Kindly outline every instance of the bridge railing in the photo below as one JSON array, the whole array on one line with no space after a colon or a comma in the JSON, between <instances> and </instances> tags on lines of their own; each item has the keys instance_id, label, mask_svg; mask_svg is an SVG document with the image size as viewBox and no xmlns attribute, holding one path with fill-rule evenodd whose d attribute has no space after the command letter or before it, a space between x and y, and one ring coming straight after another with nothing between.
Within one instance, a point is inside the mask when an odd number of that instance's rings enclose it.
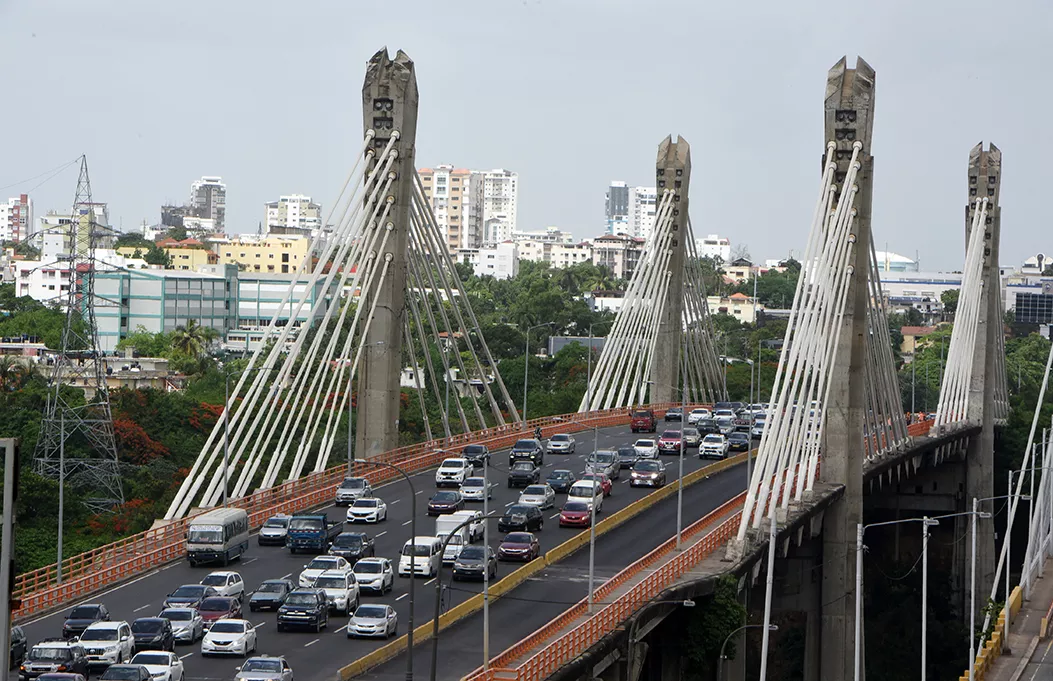
<instances>
[{"instance_id":1,"label":"bridge railing","mask_svg":"<svg viewBox=\"0 0 1053 681\"><path fill-rule=\"evenodd\" d=\"M61 584L58 578L58 565L53 564L16 576L13 594L22 599L22 606L15 614L21 618L58 607L78 597L120 582L183 556L187 519L179 519L63 560ZM506 447L538 426L546 437L557 432L575 432L587 429L625 424L629 419L629 409L620 408L587 413L577 413L540 417L528 421L525 428L518 422L402 447L379 455L376 460L395 464L413 473L437 466L449 454L447 450L470 443L485 444L494 449ZM268 518L278 513L287 513L324 505L332 500L337 486L347 473L347 466L340 465L229 502L228 506L242 508L248 512L251 528L256 529ZM353 467L352 473L366 477L376 486L399 476L393 471L365 465ZM660 414L675 404L656 404L649 406ZM197 509L191 514L203 512L208 509Z\"/></svg>"}]
</instances>

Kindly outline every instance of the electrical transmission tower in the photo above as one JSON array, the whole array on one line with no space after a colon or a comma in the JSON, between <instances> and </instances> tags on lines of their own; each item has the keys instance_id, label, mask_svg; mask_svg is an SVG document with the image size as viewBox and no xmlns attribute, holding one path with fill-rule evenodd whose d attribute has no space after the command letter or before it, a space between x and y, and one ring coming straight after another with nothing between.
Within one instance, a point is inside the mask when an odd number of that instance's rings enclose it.
<instances>
[{"instance_id":1,"label":"electrical transmission tower","mask_svg":"<svg viewBox=\"0 0 1053 681\"><path fill-rule=\"evenodd\" d=\"M68 292L65 298L66 316L59 353L54 359L49 380L50 392L36 447L34 465L38 473L49 478L66 480L88 491L87 505L95 511L109 510L124 501L106 379L105 365L99 348L95 312L94 278L96 271L95 251L101 227L97 223L92 199L86 157L82 157L75 199L59 265L70 273ZM83 402L63 394L63 384L83 390ZM76 453L67 452L65 444L78 444Z\"/></svg>"}]
</instances>

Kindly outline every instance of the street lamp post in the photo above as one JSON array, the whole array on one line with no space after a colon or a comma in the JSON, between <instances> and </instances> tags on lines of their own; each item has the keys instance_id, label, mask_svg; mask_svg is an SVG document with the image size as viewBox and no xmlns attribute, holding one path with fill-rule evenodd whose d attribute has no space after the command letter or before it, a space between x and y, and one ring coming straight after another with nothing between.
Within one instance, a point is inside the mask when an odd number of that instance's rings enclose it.
<instances>
[{"instance_id":1,"label":"street lamp post","mask_svg":"<svg viewBox=\"0 0 1053 681\"><path fill-rule=\"evenodd\" d=\"M524 365L524 386L523 397L522 418L523 428L527 428L527 397L529 366L529 340L531 331L535 329L554 324L554 322L547 322L528 327L525 336Z\"/></svg>"},{"instance_id":2,"label":"street lamp post","mask_svg":"<svg viewBox=\"0 0 1053 681\"><path fill-rule=\"evenodd\" d=\"M395 471L406 481L410 489L411 512L410 525L411 548L410 563L410 576L408 592L409 610L407 640L407 657L405 679L409 681L413 681L413 654L414 632L415 594L414 583L416 579L415 570L416 556L412 546L412 541L416 536L416 492L411 477L400 467L390 463L369 459L357 459L353 462L357 464L380 466Z\"/></svg>"},{"instance_id":3,"label":"street lamp post","mask_svg":"<svg viewBox=\"0 0 1053 681\"><path fill-rule=\"evenodd\" d=\"M753 628L761 628L767 626L767 631L778 631L778 625L774 624L748 624L739 627L728 634L722 644L718 658L717 673L717 681L723 681L722 676L723 661L725 657L726 644L738 633Z\"/></svg>"}]
</instances>

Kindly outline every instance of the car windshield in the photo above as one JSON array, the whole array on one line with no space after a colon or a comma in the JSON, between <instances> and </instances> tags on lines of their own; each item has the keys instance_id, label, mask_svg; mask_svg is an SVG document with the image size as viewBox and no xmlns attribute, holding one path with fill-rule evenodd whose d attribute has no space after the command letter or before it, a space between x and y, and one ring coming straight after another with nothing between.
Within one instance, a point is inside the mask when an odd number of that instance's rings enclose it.
<instances>
[{"instance_id":1,"label":"car windshield","mask_svg":"<svg viewBox=\"0 0 1053 681\"><path fill-rule=\"evenodd\" d=\"M378 499L368 498L366 499L358 499L353 503L353 507L358 508L376 508L378 505Z\"/></svg>"},{"instance_id":2,"label":"car windshield","mask_svg":"<svg viewBox=\"0 0 1053 681\"><path fill-rule=\"evenodd\" d=\"M433 501L442 502L449 502L456 501L459 495L455 492L449 491L443 491L441 492L437 492L432 498Z\"/></svg>"},{"instance_id":3,"label":"car windshield","mask_svg":"<svg viewBox=\"0 0 1053 681\"><path fill-rule=\"evenodd\" d=\"M616 456L615 452L605 451L599 451L594 454L592 458L594 462L604 463L605 464L613 462Z\"/></svg>"},{"instance_id":4,"label":"car windshield","mask_svg":"<svg viewBox=\"0 0 1053 681\"><path fill-rule=\"evenodd\" d=\"M288 518L270 518L265 522L264 527L273 528L285 528L288 526L289 520Z\"/></svg>"},{"instance_id":5,"label":"car windshield","mask_svg":"<svg viewBox=\"0 0 1053 681\"><path fill-rule=\"evenodd\" d=\"M704 442L707 443L719 444L723 442L723 437L719 435L710 434L712 435L708 435L704 438Z\"/></svg>"},{"instance_id":6,"label":"car windshield","mask_svg":"<svg viewBox=\"0 0 1053 681\"><path fill-rule=\"evenodd\" d=\"M223 532L222 528L204 528L191 527L188 534L188 542L194 544L221 544L223 541Z\"/></svg>"},{"instance_id":7,"label":"car windshield","mask_svg":"<svg viewBox=\"0 0 1053 681\"><path fill-rule=\"evenodd\" d=\"M546 488L541 485L530 485L524 489L523 494L528 495L536 495L543 496L546 492Z\"/></svg>"},{"instance_id":8,"label":"car windshield","mask_svg":"<svg viewBox=\"0 0 1053 681\"><path fill-rule=\"evenodd\" d=\"M231 604L229 600L225 598L205 598L198 607L198 610L202 612L224 612L231 609Z\"/></svg>"},{"instance_id":9,"label":"car windshield","mask_svg":"<svg viewBox=\"0 0 1053 681\"><path fill-rule=\"evenodd\" d=\"M312 605L316 605L317 601L313 594L305 593L292 593L286 600L287 605L305 606Z\"/></svg>"},{"instance_id":10,"label":"car windshield","mask_svg":"<svg viewBox=\"0 0 1053 681\"><path fill-rule=\"evenodd\" d=\"M524 505L516 504L509 507L506 512L506 515L515 515L517 514L524 515L528 513L531 507Z\"/></svg>"},{"instance_id":11,"label":"car windshield","mask_svg":"<svg viewBox=\"0 0 1053 681\"><path fill-rule=\"evenodd\" d=\"M99 610L98 606L79 606L72 610L68 618L71 619L96 619L99 615Z\"/></svg>"},{"instance_id":12,"label":"car windshield","mask_svg":"<svg viewBox=\"0 0 1053 681\"><path fill-rule=\"evenodd\" d=\"M361 546L363 542L363 538L361 535L353 534L341 534L333 541L333 547L352 548Z\"/></svg>"},{"instance_id":13,"label":"car windshield","mask_svg":"<svg viewBox=\"0 0 1053 681\"><path fill-rule=\"evenodd\" d=\"M201 582L201 584L211 586L225 586L227 582L227 575L223 574L209 574Z\"/></svg>"},{"instance_id":14,"label":"car windshield","mask_svg":"<svg viewBox=\"0 0 1053 681\"><path fill-rule=\"evenodd\" d=\"M513 449L518 450L532 450L537 446L534 440L525 439L517 441L513 447Z\"/></svg>"},{"instance_id":15,"label":"car windshield","mask_svg":"<svg viewBox=\"0 0 1053 681\"><path fill-rule=\"evenodd\" d=\"M504 540L505 543L522 544L526 544L531 543L531 535L528 533L518 532L514 532L507 535Z\"/></svg>"},{"instance_id":16,"label":"car windshield","mask_svg":"<svg viewBox=\"0 0 1053 681\"><path fill-rule=\"evenodd\" d=\"M141 677L139 668L134 666L129 666L113 665L106 670L100 679L119 681L138 681Z\"/></svg>"},{"instance_id":17,"label":"car windshield","mask_svg":"<svg viewBox=\"0 0 1053 681\"><path fill-rule=\"evenodd\" d=\"M440 467L450 469L461 469L465 467L465 463L459 459L448 459L443 461Z\"/></svg>"},{"instance_id":18,"label":"car windshield","mask_svg":"<svg viewBox=\"0 0 1053 681\"><path fill-rule=\"evenodd\" d=\"M329 558L324 558L320 557L312 560L307 564L307 569L317 570L338 569L339 561Z\"/></svg>"},{"instance_id":19,"label":"car windshield","mask_svg":"<svg viewBox=\"0 0 1053 681\"><path fill-rule=\"evenodd\" d=\"M636 418L648 418L651 416L650 412L642 411L638 411L633 413L633 417Z\"/></svg>"},{"instance_id":20,"label":"car windshield","mask_svg":"<svg viewBox=\"0 0 1053 681\"><path fill-rule=\"evenodd\" d=\"M260 585L257 591L267 593L280 593L285 589L285 585L278 582L265 582Z\"/></svg>"},{"instance_id":21,"label":"car windshield","mask_svg":"<svg viewBox=\"0 0 1053 681\"><path fill-rule=\"evenodd\" d=\"M512 466L511 470L520 471L532 471L534 467L529 461L520 461L522 462L517 462Z\"/></svg>"},{"instance_id":22,"label":"car windshield","mask_svg":"<svg viewBox=\"0 0 1053 681\"><path fill-rule=\"evenodd\" d=\"M167 666L170 664L170 657L166 654L152 653L138 653L132 660L132 664Z\"/></svg>"},{"instance_id":23,"label":"car windshield","mask_svg":"<svg viewBox=\"0 0 1053 681\"><path fill-rule=\"evenodd\" d=\"M281 662L276 659L268 659L254 658L246 661L242 666L241 671L246 672L265 672L278 673L282 671Z\"/></svg>"},{"instance_id":24,"label":"car windshield","mask_svg":"<svg viewBox=\"0 0 1053 681\"><path fill-rule=\"evenodd\" d=\"M468 487L484 487L484 480L481 478L467 478L462 484L463 486Z\"/></svg>"},{"instance_id":25,"label":"car windshield","mask_svg":"<svg viewBox=\"0 0 1053 681\"><path fill-rule=\"evenodd\" d=\"M564 504L563 510L568 511L574 512L578 512L587 511L589 508L588 504L584 502L569 501Z\"/></svg>"},{"instance_id":26,"label":"car windshield","mask_svg":"<svg viewBox=\"0 0 1053 681\"><path fill-rule=\"evenodd\" d=\"M649 439L641 439L636 442L634 446L644 448L649 448L654 446L654 441Z\"/></svg>"},{"instance_id":27,"label":"car windshield","mask_svg":"<svg viewBox=\"0 0 1053 681\"><path fill-rule=\"evenodd\" d=\"M325 588L342 589L347 587L346 580L339 577L319 577L313 585L317 588Z\"/></svg>"},{"instance_id":28,"label":"car windshield","mask_svg":"<svg viewBox=\"0 0 1053 681\"><path fill-rule=\"evenodd\" d=\"M468 546L462 550L459 557L461 560L470 559L480 560L484 558L485 554L485 550L483 547L475 546Z\"/></svg>"},{"instance_id":29,"label":"car windshield","mask_svg":"<svg viewBox=\"0 0 1053 681\"><path fill-rule=\"evenodd\" d=\"M426 557L431 555L431 546L428 544L413 544L404 546L402 553L403 556L407 556L414 555L418 557Z\"/></svg>"},{"instance_id":30,"label":"car windshield","mask_svg":"<svg viewBox=\"0 0 1053 681\"><path fill-rule=\"evenodd\" d=\"M354 612L354 617L369 618L384 618L386 615L386 609L384 606L374 605L362 605Z\"/></svg>"},{"instance_id":31,"label":"car windshield","mask_svg":"<svg viewBox=\"0 0 1053 681\"><path fill-rule=\"evenodd\" d=\"M561 480L570 479L572 476L571 472L567 470L554 470L548 477L548 479L555 480Z\"/></svg>"},{"instance_id":32,"label":"car windshield","mask_svg":"<svg viewBox=\"0 0 1053 681\"><path fill-rule=\"evenodd\" d=\"M555 434L550 438L550 442L569 442L570 436L566 434Z\"/></svg>"},{"instance_id":33,"label":"car windshield","mask_svg":"<svg viewBox=\"0 0 1053 681\"><path fill-rule=\"evenodd\" d=\"M729 439L734 440L748 440L748 435L743 432L734 432L730 434Z\"/></svg>"},{"instance_id":34,"label":"car windshield","mask_svg":"<svg viewBox=\"0 0 1053 681\"><path fill-rule=\"evenodd\" d=\"M684 428L683 432L685 436L696 436L699 434L696 428Z\"/></svg>"},{"instance_id":35,"label":"car windshield","mask_svg":"<svg viewBox=\"0 0 1053 681\"><path fill-rule=\"evenodd\" d=\"M485 448L480 445L468 445L462 450L464 454L481 454L485 453Z\"/></svg>"},{"instance_id":36,"label":"car windshield","mask_svg":"<svg viewBox=\"0 0 1053 681\"><path fill-rule=\"evenodd\" d=\"M620 458L632 457L636 457L636 452L634 448L622 448L618 450L618 454Z\"/></svg>"},{"instance_id":37,"label":"car windshield","mask_svg":"<svg viewBox=\"0 0 1053 681\"><path fill-rule=\"evenodd\" d=\"M354 566L353 571L358 574L379 574L382 572L382 568L381 564L376 562L360 561Z\"/></svg>"},{"instance_id":38,"label":"car windshield","mask_svg":"<svg viewBox=\"0 0 1053 681\"><path fill-rule=\"evenodd\" d=\"M674 439L678 439L680 436L680 430L665 430L662 435L663 438Z\"/></svg>"},{"instance_id":39,"label":"car windshield","mask_svg":"<svg viewBox=\"0 0 1053 681\"><path fill-rule=\"evenodd\" d=\"M244 633L245 629L244 623L231 621L220 621L213 625L209 633Z\"/></svg>"},{"instance_id":40,"label":"car windshield","mask_svg":"<svg viewBox=\"0 0 1053 681\"><path fill-rule=\"evenodd\" d=\"M155 619L143 619L132 622L131 629L133 633L154 633L161 630L163 624L163 620Z\"/></svg>"},{"instance_id":41,"label":"car windshield","mask_svg":"<svg viewBox=\"0 0 1053 681\"><path fill-rule=\"evenodd\" d=\"M178 610L173 609L162 611L160 616L171 621L190 621L193 617L193 612L190 610ZM262 585L260 589L261 590L265 589Z\"/></svg>"},{"instance_id":42,"label":"car windshield","mask_svg":"<svg viewBox=\"0 0 1053 681\"><path fill-rule=\"evenodd\" d=\"M68 648L48 647L34 647L29 654L29 659L37 661L64 661L70 658L70 652Z\"/></svg>"},{"instance_id":43,"label":"car windshield","mask_svg":"<svg viewBox=\"0 0 1053 681\"><path fill-rule=\"evenodd\" d=\"M301 517L299 518L292 518L289 525L289 530L319 530L324 529L322 520L320 518L312 517Z\"/></svg>"},{"instance_id":44,"label":"car windshield","mask_svg":"<svg viewBox=\"0 0 1053 681\"><path fill-rule=\"evenodd\" d=\"M656 472L661 470L660 462L652 461L641 461L635 464L634 469L635 471L650 472Z\"/></svg>"},{"instance_id":45,"label":"car windshield","mask_svg":"<svg viewBox=\"0 0 1053 681\"><path fill-rule=\"evenodd\" d=\"M97 629L89 628L81 635L80 640L85 641L116 641L118 638L118 633L116 628L99 628Z\"/></svg>"},{"instance_id":46,"label":"car windshield","mask_svg":"<svg viewBox=\"0 0 1053 681\"><path fill-rule=\"evenodd\" d=\"M364 488L365 484L365 480L361 478L345 478L341 485L341 489L360 489Z\"/></svg>"}]
</instances>

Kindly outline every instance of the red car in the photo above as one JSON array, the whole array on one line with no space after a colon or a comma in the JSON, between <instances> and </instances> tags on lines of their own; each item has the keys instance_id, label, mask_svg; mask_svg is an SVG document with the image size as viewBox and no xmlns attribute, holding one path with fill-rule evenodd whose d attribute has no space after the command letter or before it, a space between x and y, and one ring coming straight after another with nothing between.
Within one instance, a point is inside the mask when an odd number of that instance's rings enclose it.
<instances>
[{"instance_id":1,"label":"red car","mask_svg":"<svg viewBox=\"0 0 1053 681\"><path fill-rule=\"evenodd\" d=\"M579 501L567 501L562 508L559 519L559 527L589 527L591 520L591 515L588 503Z\"/></svg>"},{"instance_id":2,"label":"red car","mask_svg":"<svg viewBox=\"0 0 1053 681\"><path fill-rule=\"evenodd\" d=\"M498 549L498 560L505 561L516 561L529 562L540 556L540 543L534 534L529 532L510 532L502 541Z\"/></svg>"},{"instance_id":3,"label":"red car","mask_svg":"<svg viewBox=\"0 0 1053 681\"><path fill-rule=\"evenodd\" d=\"M631 430L633 433L642 432L655 432L657 428L657 421L652 410L634 410L631 416Z\"/></svg>"},{"instance_id":4,"label":"red car","mask_svg":"<svg viewBox=\"0 0 1053 681\"><path fill-rule=\"evenodd\" d=\"M580 480L590 480L599 481L604 497L608 497L612 495L613 489L613 484L609 477L602 473L587 473L581 476Z\"/></svg>"},{"instance_id":5,"label":"red car","mask_svg":"<svg viewBox=\"0 0 1053 681\"><path fill-rule=\"evenodd\" d=\"M665 430L658 442L659 453L679 454L681 450L681 439L682 435L680 430Z\"/></svg>"},{"instance_id":6,"label":"red car","mask_svg":"<svg viewBox=\"0 0 1053 681\"><path fill-rule=\"evenodd\" d=\"M205 629L209 629L215 621L222 619L241 619L241 604L238 598L234 597L224 597L216 596L203 599L198 607Z\"/></svg>"}]
</instances>

